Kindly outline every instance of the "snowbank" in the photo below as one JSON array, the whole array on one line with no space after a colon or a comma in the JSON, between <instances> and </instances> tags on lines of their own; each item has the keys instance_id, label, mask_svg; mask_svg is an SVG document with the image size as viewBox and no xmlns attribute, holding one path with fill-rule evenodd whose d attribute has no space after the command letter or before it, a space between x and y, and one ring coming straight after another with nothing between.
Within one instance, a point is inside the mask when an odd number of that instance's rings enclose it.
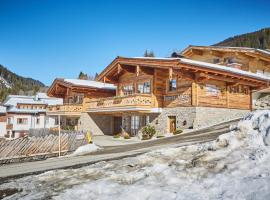
<instances>
[{"instance_id":1,"label":"snowbank","mask_svg":"<svg viewBox=\"0 0 270 200\"><path fill-rule=\"evenodd\" d=\"M177 199L181 200L188 199L197 200L220 199L238 200L239 199L269 199L270 195L270 149L269 145L270 117L270 110L266 111L257 111L252 113L246 117L230 132L222 135L215 141L202 144L194 145L178 148L164 148L135 157L131 157L123 159L97 163L92 165L76 169L57 170L44 173L40 175L34 175L26 177L0 185L0 188L23 188L22 192L12 196L10 199L93 199L128 199L132 200L143 199Z\"/></svg>"},{"instance_id":2,"label":"snowbank","mask_svg":"<svg viewBox=\"0 0 270 200\"><path fill-rule=\"evenodd\" d=\"M81 146L77 149L76 150L73 154L72 152L72 156L76 156L81 155L89 154L89 153L97 151L99 149L101 148L93 143L91 144L89 144Z\"/></svg>"}]
</instances>

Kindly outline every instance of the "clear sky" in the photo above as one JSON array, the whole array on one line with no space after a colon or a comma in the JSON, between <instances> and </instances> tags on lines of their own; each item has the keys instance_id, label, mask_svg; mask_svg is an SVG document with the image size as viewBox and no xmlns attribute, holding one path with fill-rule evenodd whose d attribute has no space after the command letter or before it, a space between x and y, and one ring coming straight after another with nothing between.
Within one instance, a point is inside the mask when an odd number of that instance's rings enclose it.
<instances>
[{"instance_id":1,"label":"clear sky","mask_svg":"<svg viewBox=\"0 0 270 200\"><path fill-rule=\"evenodd\" d=\"M70 78L76 78L80 71L90 74L101 71L105 67L117 56L142 56L146 49L153 50L156 56L165 57L170 55L173 51L182 49L191 44L196 45L210 45L234 35L258 30L270 26L270 0L264 0L222 0L218 1L202 0L197 1L179 0L113 0L109 1L51 0L0 0L0 63L16 73L20 75L37 79L49 86L55 77Z\"/></svg>"}]
</instances>

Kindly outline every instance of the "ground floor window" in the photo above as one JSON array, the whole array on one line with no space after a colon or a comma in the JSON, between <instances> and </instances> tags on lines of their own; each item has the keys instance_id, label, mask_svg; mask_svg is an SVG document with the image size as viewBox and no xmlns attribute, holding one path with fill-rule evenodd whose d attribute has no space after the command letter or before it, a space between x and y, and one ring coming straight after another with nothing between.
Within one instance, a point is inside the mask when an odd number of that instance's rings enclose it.
<instances>
[{"instance_id":1,"label":"ground floor window","mask_svg":"<svg viewBox=\"0 0 270 200\"><path fill-rule=\"evenodd\" d=\"M17 124L27 124L28 123L28 119L26 118L17 118Z\"/></svg>"}]
</instances>

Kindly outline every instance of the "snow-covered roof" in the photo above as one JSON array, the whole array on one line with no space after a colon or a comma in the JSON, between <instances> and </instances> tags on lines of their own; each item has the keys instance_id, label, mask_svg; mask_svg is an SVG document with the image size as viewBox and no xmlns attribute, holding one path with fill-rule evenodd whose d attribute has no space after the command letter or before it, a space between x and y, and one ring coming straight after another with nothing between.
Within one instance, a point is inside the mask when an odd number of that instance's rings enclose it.
<instances>
[{"instance_id":1,"label":"snow-covered roof","mask_svg":"<svg viewBox=\"0 0 270 200\"><path fill-rule=\"evenodd\" d=\"M212 49L216 49L227 50L225 49L240 51L241 51L258 52L264 54L268 56L270 56L270 51L266 50L259 49L255 48L245 47L237 47L221 46L201 46L191 45L189 46L180 52L180 54L184 53L186 51L191 48L203 48Z\"/></svg>"},{"instance_id":2,"label":"snow-covered roof","mask_svg":"<svg viewBox=\"0 0 270 200\"><path fill-rule=\"evenodd\" d=\"M40 104L49 105L62 105L63 103L63 99L59 98L49 97L44 93L36 93L38 94L34 96L16 95L9 95L4 102L3 105L7 107L7 111L9 112L13 112L32 113L45 112L45 109L25 109L17 108L17 105L20 104L25 104L36 105Z\"/></svg>"},{"instance_id":3,"label":"snow-covered roof","mask_svg":"<svg viewBox=\"0 0 270 200\"><path fill-rule=\"evenodd\" d=\"M245 76L262 80L266 81L270 81L270 77L264 76L266 75L258 74L254 73L238 69L222 65L215 64L199 61L197 61L189 59L183 58L179 58L179 59L181 63L190 64L203 67L210 69L213 69L221 71L229 72L240 75Z\"/></svg>"},{"instance_id":4,"label":"snow-covered roof","mask_svg":"<svg viewBox=\"0 0 270 200\"><path fill-rule=\"evenodd\" d=\"M0 104L0 113L6 113L6 107L5 106L1 106Z\"/></svg>"},{"instance_id":5,"label":"snow-covered roof","mask_svg":"<svg viewBox=\"0 0 270 200\"><path fill-rule=\"evenodd\" d=\"M134 57L132 58L139 59L147 59L166 60L179 60L180 63L194 65L200 67L209 68L207 69L212 69L220 71L228 72L239 75L246 76L252 78L254 78L266 81L270 81L270 77L264 76L266 75L258 74L254 73L238 69L222 65L210 63L206 62L183 58L171 58L153 57Z\"/></svg>"},{"instance_id":6,"label":"snow-covered roof","mask_svg":"<svg viewBox=\"0 0 270 200\"><path fill-rule=\"evenodd\" d=\"M78 86L83 86L96 88L103 89L115 90L116 88L117 87L112 84L104 83L96 81L89 80L73 79L64 79L64 81Z\"/></svg>"}]
</instances>

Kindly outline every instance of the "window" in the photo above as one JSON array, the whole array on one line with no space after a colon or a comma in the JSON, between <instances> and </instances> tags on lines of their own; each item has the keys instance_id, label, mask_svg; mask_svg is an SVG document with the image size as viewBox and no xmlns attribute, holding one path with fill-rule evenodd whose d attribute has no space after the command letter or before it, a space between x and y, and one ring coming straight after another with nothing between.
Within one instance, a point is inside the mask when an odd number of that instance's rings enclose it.
<instances>
[{"instance_id":1,"label":"window","mask_svg":"<svg viewBox=\"0 0 270 200\"><path fill-rule=\"evenodd\" d=\"M220 59L218 58L214 58L213 61L214 64L220 63Z\"/></svg>"},{"instance_id":2,"label":"window","mask_svg":"<svg viewBox=\"0 0 270 200\"><path fill-rule=\"evenodd\" d=\"M134 93L134 89L133 85L127 85L123 87L123 93L125 96L128 95L132 95Z\"/></svg>"},{"instance_id":3,"label":"window","mask_svg":"<svg viewBox=\"0 0 270 200\"><path fill-rule=\"evenodd\" d=\"M36 124L40 124L40 118L37 118L36 120Z\"/></svg>"},{"instance_id":4,"label":"window","mask_svg":"<svg viewBox=\"0 0 270 200\"><path fill-rule=\"evenodd\" d=\"M134 130L139 129L139 127L140 117L138 116L131 116L131 129L136 129Z\"/></svg>"},{"instance_id":5,"label":"window","mask_svg":"<svg viewBox=\"0 0 270 200\"><path fill-rule=\"evenodd\" d=\"M169 92L176 91L177 87L177 83L176 79L173 79L169 81L169 86L168 90Z\"/></svg>"},{"instance_id":6,"label":"window","mask_svg":"<svg viewBox=\"0 0 270 200\"><path fill-rule=\"evenodd\" d=\"M150 94L151 92L151 86L150 81L149 81L142 83L138 83L138 93L143 94Z\"/></svg>"},{"instance_id":7,"label":"window","mask_svg":"<svg viewBox=\"0 0 270 200\"><path fill-rule=\"evenodd\" d=\"M83 95L76 95L78 96L74 96L74 103L78 104L82 104L83 102L83 97L84 99Z\"/></svg>"},{"instance_id":8,"label":"window","mask_svg":"<svg viewBox=\"0 0 270 200\"><path fill-rule=\"evenodd\" d=\"M7 120L7 124L12 124L12 118L10 116Z\"/></svg>"},{"instance_id":9,"label":"window","mask_svg":"<svg viewBox=\"0 0 270 200\"><path fill-rule=\"evenodd\" d=\"M28 122L27 118L17 118L17 124L27 124L27 120Z\"/></svg>"}]
</instances>

